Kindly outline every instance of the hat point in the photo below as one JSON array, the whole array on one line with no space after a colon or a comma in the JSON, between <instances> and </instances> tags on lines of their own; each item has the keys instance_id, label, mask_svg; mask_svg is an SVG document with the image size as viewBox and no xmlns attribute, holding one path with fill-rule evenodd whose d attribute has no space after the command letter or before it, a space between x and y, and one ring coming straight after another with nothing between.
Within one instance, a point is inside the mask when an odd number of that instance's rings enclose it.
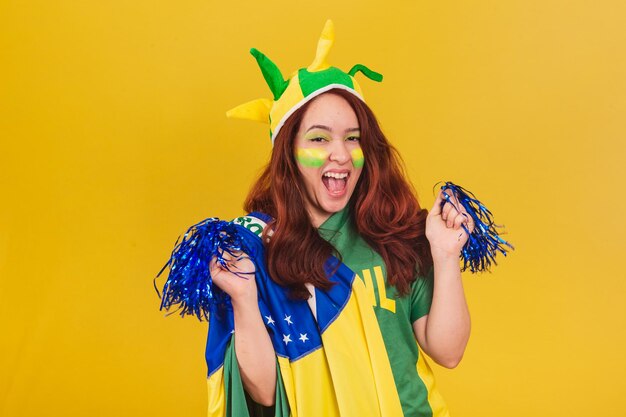
<instances>
[{"instance_id":1,"label":"hat point","mask_svg":"<svg viewBox=\"0 0 626 417\"><path fill-rule=\"evenodd\" d=\"M328 19L326 22L318 41L316 55L312 63L307 68L308 71L313 72L325 70L330 67L330 65L327 60L328 55L334 43L335 35L334 25L332 20Z\"/></svg>"}]
</instances>

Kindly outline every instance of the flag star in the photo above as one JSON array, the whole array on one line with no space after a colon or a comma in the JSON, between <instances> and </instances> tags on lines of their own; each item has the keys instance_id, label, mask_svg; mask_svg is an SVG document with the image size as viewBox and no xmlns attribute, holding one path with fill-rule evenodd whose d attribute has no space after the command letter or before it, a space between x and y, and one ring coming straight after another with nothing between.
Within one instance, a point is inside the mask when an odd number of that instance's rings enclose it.
<instances>
[{"instance_id":1,"label":"flag star","mask_svg":"<svg viewBox=\"0 0 626 417\"><path fill-rule=\"evenodd\" d=\"M300 334L299 341L300 339L303 343L308 340L309 340L306 333L304 334Z\"/></svg>"},{"instance_id":2,"label":"flag star","mask_svg":"<svg viewBox=\"0 0 626 417\"><path fill-rule=\"evenodd\" d=\"M284 335L283 333L283 341L286 345L290 342L292 342L291 337L290 339L290 335Z\"/></svg>"},{"instance_id":3,"label":"flag star","mask_svg":"<svg viewBox=\"0 0 626 417\"><path fill-rule=\"evenodd\" d=\"M273 325L275 322L272 318L270 314L269 316L265 316L265 318L267 319L267 323L269 326L269 324Z\"/></svg>"},{"instance_id":4,"label":"flag star","mask_svg":"<svg viewBox=\"0 0 626 417\"><path fill-rule=\"evenodd\" d=\"M289 325L293 324L292 320L291 319L291 315L287 316L285 313L285 317L284 319Z\"/></svg>"}]
</instances>

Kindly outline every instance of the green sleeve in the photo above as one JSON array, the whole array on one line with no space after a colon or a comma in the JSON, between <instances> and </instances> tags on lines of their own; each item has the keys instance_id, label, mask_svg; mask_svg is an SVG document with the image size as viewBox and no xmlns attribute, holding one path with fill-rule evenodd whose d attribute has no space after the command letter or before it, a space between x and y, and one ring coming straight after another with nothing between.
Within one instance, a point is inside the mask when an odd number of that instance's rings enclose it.
<instances>
[{"instance_id":1,"label":"green sleeve","mask_svg":"<svg viewBox=\"0 0 626 417\"><path fill-rule=\"evenodd\" d=\"M434 269L431 267L428 273L424 276L418 276L416 280L411 284L410 303L410 314L411 324L421 317L429 313L432 301L434 278Z\"/></svg>"}]
</instances>

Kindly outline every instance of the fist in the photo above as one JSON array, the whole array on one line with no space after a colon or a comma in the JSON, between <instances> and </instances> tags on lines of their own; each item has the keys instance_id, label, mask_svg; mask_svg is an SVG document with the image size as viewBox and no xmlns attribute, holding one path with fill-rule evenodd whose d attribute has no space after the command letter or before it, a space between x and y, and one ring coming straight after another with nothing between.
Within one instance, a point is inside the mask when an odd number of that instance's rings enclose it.
<instances>
[{"instance_id":1,"label":"fist","mask_svg":"<svg viewBox=\"0 0 626 417\"><path fill-rule=\"evenodd\" d=\"M462 226L463 224L471 234L474 229L474 225L471 217L460 203L455 195L449 189L444 192L449 197L446 199L441 189L431 210L428 215L426 223L426 236L430 244L433 257L438 256L450 256L459 257L462 249L469 237L469 236Z\"/></svg>"},{"instance_id":2,"label":"fist","mask_svg":"<svg viewBox=\"0 0 626 417\"><path fill-rule=\"evenodd\" d=\"M243 252L229 254L231 253L224 252L223 257L225 264L218 262L216 257L213 258L209 266L212 279L215 285L216 285L230 296L233 302L237 302L247 300L257 301L257 291L255 279L255 268L254 264L248 255Z\"/></svg>"}]
</instances>

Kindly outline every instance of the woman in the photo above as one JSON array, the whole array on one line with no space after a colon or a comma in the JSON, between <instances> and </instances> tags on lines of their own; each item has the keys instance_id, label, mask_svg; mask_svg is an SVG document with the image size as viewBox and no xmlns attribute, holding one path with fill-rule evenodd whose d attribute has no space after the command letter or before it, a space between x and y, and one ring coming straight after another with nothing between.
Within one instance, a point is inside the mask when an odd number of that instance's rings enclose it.
<instances>
[{"instance_id":1,"label":"woman","mask_svg":"<svg viewBox=\"0 0 626 417\"><path fill-rule=\"evenodd\" d=\"M402 172L396 152L383 135L374 116L363 100L353 76L358 70L375 79L378 75L361 66L347 74L325 63L334 35L330 21L323 31L315 61L286 82L262 53L252 50L275 96L270 112L274 147L270 163L250 192L244 207L263 229L259 243L265 253L256 262L268 271L262 275L248 256L230 257L228 264L211 263L212 281L231 297L232 313L230 320L210 322L207 352L226 351L223 368L231 367L227 374L215 373L209 365L209 415L236 414L232 398L241 387L250 398L247 408L254 414L309 416L444 416L449 414L432 381L432 374L419 348L439 364L452 369L460 362L470 334L470 321L461 281L459 254L468 237L460 226L472 227L468 216L443 201L440 192L429 214L421 208ZM256 271L256 279L241 279L243 273L253 277ZM278 294L280 301L270 298L269 293ZM222 334L217 339L211 332Z\"/></svg>"},{"instance_id":2,"label":"woman","mask_svg":"<svg viewBox=\"0 0 626 417\"><path fill-rule=\"evenodd\" d=\"M372 80L381 81L382 76L359 64L347 73L326 63L334 38L333 25L329 20L323 30L314 62L285 80L277 66L256 49L252 51L274 96L234 108L228 115L270 122L270 133L274 146L270 163L252 189L244 206L250 214L227 223L209 219L194 226L174 252L162 307L180 303L200 317L211 307L206 355L209 372L209 415L344 416L446 416L448 411L436 389L422 350L441 365L452 368L460 361L469 337L470 321L461 281L459 254L468 237L461 226L472 230L471 220L452 196L439 195L429 215L421 208L402 171L397 154L382 133L354 77L359 71ZM215 241L227 242L227 252L215 251ZM226 303L221 291L229 295Z\"/></svg>"}]
</instances>

